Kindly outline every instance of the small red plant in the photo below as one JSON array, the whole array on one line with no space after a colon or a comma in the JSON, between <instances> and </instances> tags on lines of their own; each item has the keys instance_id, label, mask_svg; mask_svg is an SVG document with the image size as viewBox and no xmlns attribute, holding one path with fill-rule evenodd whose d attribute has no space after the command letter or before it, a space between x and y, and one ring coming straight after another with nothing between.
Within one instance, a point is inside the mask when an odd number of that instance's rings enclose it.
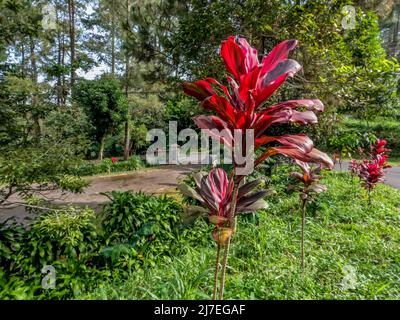
<instances>
[{"instance_id":1,"label":"small red plant","mask_svg":"<svg viewBox=\"0 0 400 320\"><path fill-rule=\"evenodd\" d=\"M370 159L367 159L360 161L353 159L350 164L350 171L354 174L359 177L363 187L368 191L368 202L371 203L371 193L374 188L380 183L384 181L385 174L384 169L391 167L387 163L388 155L386 155L392 151L389 149L385 148L387 141L383 139L378 139L375 145L370 145Z\"/></svg>"},{"instance_id":2,"label":"small red plant","mask_svg":"<svg viewBox=\"0 0 400 320\"><path fill-rule=\"evenodd\" d=\"M112 164L113 163L115 163L119 161L120 160L116 157L111 157Z\"/></svg>"},{"instance_id":3,"label":"small red plant","mask_svg":"<svg viewBox=\"0 0 400 320\"><path fill-rule=\"evenodd\" d=\"M227 173L222 168L214 168L206 175L200 172L193 174L196 185L195 190L183 183L180 187L181 192L185 195L199 201L203 207L207 208L208 221L216 226L211 234L217 245L217 254L214 281L213 299L216 298L219 268L220 252L222 246L223 248L234 231L230 226L229 216L231 209L234 185L234 179L228 179ZM244 212L253 212L266 207L266 203L263 199L267 193L265 190L251 191L260 184L260 180L255 180L242 185L238 189L237 198L235 208L235 216Z\"/></svg>"},{"instance_id":4,"label":"small red plant","mask_svg":"<svg viewBox=\"0 0 400 320\"><path fill-rule=\"evenodd\" d=\"M315 195L327 190L326 186L319 183L321 176L319 175L321 171L321 166L314 166L304 162L296 160L296 162L300 168L302 172L292 172L291 176L300 182L302 186L290 186L290 189L299 189L302 208L301 242L301 268L304 273L305 259L304 241L305 221L306 209L307 203L314 200Z\"/></svg>"}]
</instances>

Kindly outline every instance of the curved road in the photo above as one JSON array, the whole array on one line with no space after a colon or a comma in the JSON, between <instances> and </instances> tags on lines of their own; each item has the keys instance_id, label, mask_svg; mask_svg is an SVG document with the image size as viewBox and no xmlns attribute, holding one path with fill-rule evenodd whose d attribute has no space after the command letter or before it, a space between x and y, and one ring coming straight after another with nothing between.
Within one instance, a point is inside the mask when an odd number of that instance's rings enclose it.
<instances>
[{"instance_id":1,"label":"curved road","mask_svg":"<svg viewBox=\"0 0 400 320\"><path fill-rule=\"evenodd\" d=\"M42 194L53 203L67 205L71 204L84 206L87 205L97 210L101 208L102 204L108 201L108 197L101 193L116 190L126 191L130 190L156 194L167 193L174 193L181 180L198 166L190 165L179 166L175 165L166 165L161 167L145 169L140 171L134 172L102 176L96 176L87 178L90 183L83 193L78 194L68 193L62 193L59 191L52 191ZM0 222L8 218L13 216L22 222L29 215L23 206L20 206L9 209L0 209ZM10 200L18 201L17 196Z\"/></svg>"},{"instance_id":2,"label":"curved road","mask_svg":"<svg viewBox=\"0 0 400 320\"><path fill-rule=\"evenodd\" d=\"M147 169L141 171L105 176L97 176L88 178L90 185L80 194L64 193L52 191L44 195L56 204L62 204L87 205L98 211L104 203L108 201L107 197L101 193L115 190L128 191L126 190L140 191L157 194L166 193L174 193L181 180L192 171L199 167L199 165L168 165L160 167ZM8 218L13 216L22 221L29 216L24 207L20 206L9 209L4 209L0 210L0 222ZM400 165L386 170L387 174L385 183L395 188L400 189ZM350 163L346 162L342 164L342 170L347 170ZM340 170L338 163L335 170Z\"/></svg>"}]
</instances>

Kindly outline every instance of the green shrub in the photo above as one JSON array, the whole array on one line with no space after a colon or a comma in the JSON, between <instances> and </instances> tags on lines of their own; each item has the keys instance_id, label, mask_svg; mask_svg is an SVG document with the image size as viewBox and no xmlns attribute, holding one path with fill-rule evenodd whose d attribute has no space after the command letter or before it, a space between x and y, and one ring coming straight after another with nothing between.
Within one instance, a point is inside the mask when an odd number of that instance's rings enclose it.
<instances>
[{"instance_id":1,"label":"green shrub","mask_svg":"<svg viewBox=\"0 0 400 320\"><path fill-rule=\"evenodd\" d=\"M131 171L136 170L144 166L143 162L139 156L132 156L126 161L118 161L113 163L111 159L105 159L99 163L100 162L94 161L86 161L78 166L73 167L69 169L68 173L78 176L90 176L105 173L111 173L118 172Z\"/></svg>"},{"instance_id":2,"label":"green shrub","mask_svg":"<svg viewBox=\"0 0 400 320\"><path fill-rule=\"evenodd\" d=\"M11 218L13 219L8 219L2 223L0 223L0 265L3 270L13 270L17 267L16 263L18 260L18 253L20 252L25 230L22 225L18 224L15 220L15 218Z\"/></svg>"},{"instance_id":3,"label":"green shrub","mask_svg":"<svg viewBox=\"0 0 400 320\"><path fill-rule=\"evenodd\" d=\"M16 223L0 224L0 260L2 268L0 275L0 299L60 298L72 297L80 292L96 284L102 277L106 278L110 276L110 270L104 270L100 254L102 246L101 240L98 235L95 213L92 209L84 208L64 207L42 212L37 212L38 216L32 220L29 226L23 226ZM56 290L46 290L41 287L41 280L43 279L42 268L48 265L54 267L56 274Z\"/></svg>"},{"instance_id":4,"label":"green shrub","mask_svg":"<svg viewBox=\"0 0 400 320\"><path fill-rule=\"evenodd\" d=\"M179 225L180 216L182 212L182 207L172 198L165 196L158 197L142 193L124 192L114 191L107 194L112 201L106 205L101 215L101 221L103 232L107 243L130 243L135 246L148 247L150 243L156 242L159 244L171 241L176 238L176 229Z\"/></svg>"},{"instance_id":5,"label":"green shrub","mask_svg":"<svg viewBox=\"0 0 400 320\"><path fill-rule=\"evenodd\" d=\"M393 118L385 118L381 117L376 119L373 121L368 121L361 119L349 118L344 121L344 126L347 130L351 131L366 132L373 133L376 137L384 139L388 141L388 148L392 149L391 157L395 157L396 158L400 157L400 123L397 119Z\"/></svg>"},{"instance_id":6,"label":"green shrub","mask_svg":"<svg viewBox=\"0 0 400 320\"><path fill-rule=\"evenodd\" d=\"M48 243L52 250L55 259L62 257L79 257L80 252L86 252L88 247L94 247L97 236L96 230L94 222L95 214L93 210L89 208L79 209L72 207L52 210L41 214L33 222L29 234L31 240L35 240L42 245ZM35 255L40 248L34 248L31 254ZM43 254L39 254L41 257Z\"/></svg>"}]
</instances>

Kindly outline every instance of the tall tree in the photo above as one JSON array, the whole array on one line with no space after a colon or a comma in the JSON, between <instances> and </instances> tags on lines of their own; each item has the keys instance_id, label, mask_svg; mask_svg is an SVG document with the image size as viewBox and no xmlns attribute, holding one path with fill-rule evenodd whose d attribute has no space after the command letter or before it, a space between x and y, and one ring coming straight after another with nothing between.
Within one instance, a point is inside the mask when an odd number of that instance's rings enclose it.
<instances>
[{"instance_id":1,"label":"tall tree","mask_svg":"<svg viewBox=\"0 0 400 320\"><path fill-rule=\"evenodd\" d=\"M73 92L73 88L75 83L76 73L76 65L75 61L76 53L76 47L75 40L76 42L75 27L75 0L68 0L69 24L70 47L70 77L71 95Z\"/></svg>"},{"instance_id":2,"label":"tall tree","mask_svg":"<svg viewBox=\"0 0 400 320\"><path fill-rule=\"evenodd\" d=\"M128 107L125 123L124 130L124 160L128 160L129 159L130 149L130 123L129 114L130 112ZM127 100L128 102L129 100L129 89L130 67L130 55L129 50L126 50L125 57L125 93ZM126 0L126 29L129 30L131 29L130 21L131 17L131 0Z\"/></svg>"},{"instance_id":3,"label":"tall tree","mask_svg":"<svg viewBox=\"0 0 400 320\"><path fill-rule=\"evenodd\" d=\"M86 114L94 129L94 135L99 145L99 160L103 160L105 141L106 137L112 133L125 119L127 111L127 101L119 82L115 78L104 76L96 80L82 80L76 85L75 100L78 106L82 107Z\"/></svg>"}]
</instances>

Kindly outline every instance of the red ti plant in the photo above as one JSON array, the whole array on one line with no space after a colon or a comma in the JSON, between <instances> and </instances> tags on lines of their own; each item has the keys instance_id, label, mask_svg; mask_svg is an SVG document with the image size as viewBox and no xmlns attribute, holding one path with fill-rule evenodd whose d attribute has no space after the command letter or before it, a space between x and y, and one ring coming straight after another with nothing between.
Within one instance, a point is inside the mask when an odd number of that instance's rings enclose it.
<instances>
[{"instance_id":1,"label":"red ti plant","mask_svg":"<svg viewBox=\"0 0 400 320\"><path fill-rule=\"evenodd\" d=\"M302 206L302 213L301 236L301 266L302 272L304 272L305 260L304 240L305 220L306 209L307 203L314 200L315 195L327 190L326 186L319 184L321 178L320 174L321 170L321 166L313 166L301 161L296 160L296 162L300 168L302 172L292 172L291 176L299 181L302 185L300 188L300 197ZM291 189L296 189L297 186L291 186L290 185Z\"/></svg>"},{"instance_id":2,"label":"red ti plant","mask_svg":"<svg viewBox=\"0 0 400 320\"><path fill-rule=\"evenodd\" d=\"M233 150L243 145L243 140L236 141L234 133L240 131L244 137L250 129L254 135L253 147L255 151L262 147L266 148L255 161L255 167L269 157L280 154L305 162L316 162L332 168L333 164L329 157L315 148L310 138L304 134L273 136L266 135L266 131L269 127L280 124L295 123L304 125L317 123L317 117L314 111L323 111L324 107L320 100L312 99L286 101L267 107L264 102L284 83L288 76L292 76L301 68L298 62L288 58L289 53L296 48L298 44L297 40L286 40L279 44L266 56L259 60L259 54L255 48L251 47L244 37L232 36L221 44L221 55L228 73L227 79L228 87L212 78L208 78L191 83L183 83L184 92L200 101L203 108L213 112L217 115L201 115L193 118L199 128L208 130L211 136L220 141ZM238 198L239 186L245 176L236 174L241 167L233 156L232 195L227 217L226 227L231 229L231 234L225 242L219 298L223 299L225 274L231 238L236 229L236 220L235 215Z\"/></svg>"},{"instance_id":3,"label":"red ti plant","mask_svg":"<svg viewBox=\"0 0 400 320\"><path fill-rule=\"evenodd\" d=\"M209 221L215 225L212 235L217 245L217 254L214 279L213 299L216 299L217 288L220 258L220 249L225 245L227 240L231 237L233 231L229 224L229 214L231 209L234 184L233 178L229 180L225 171L220 168L213 168L207 176L199 172L193 174L196 185L195 189L184 184L180 186L181 192L186 195L199 201L206 208ZM244 212L253 212L266 207L266 204L262 198L268 193L264 190L252 192L252 190L260 184L260 180L254 180L239 187L238 190L235 209L235 216Z\"/></svg>"},{"instance_id":4,"label":"red ti plant","mask_svg":"<svg viewBox=\"0 0 400 320\"><path fill-rule=\"evenodd\" d=\"M118 162L118 158L116 157L111 157L112 164L113 163L114 163Z\"/></svg>"},{"instance_id":5,"label":"red ti plant","mask_svg":"<svg viewBox=\"0 0 400 320\"><path fill-rule=\"evenodd\" d=\"M384 181L385 174L384 169L391 167L387 163L388 155L386 154L391 152L391 149L386 149L387 141L383 139L378 139L375 145L370 145L370 158L368 161L367 159L360 161L353 159L350 164L350 170L353 174L357 175L360 179L363 187L368 191L368 203L371 204L371 192L375 188L377 184Z\"/></svg>"}]
</instances>

